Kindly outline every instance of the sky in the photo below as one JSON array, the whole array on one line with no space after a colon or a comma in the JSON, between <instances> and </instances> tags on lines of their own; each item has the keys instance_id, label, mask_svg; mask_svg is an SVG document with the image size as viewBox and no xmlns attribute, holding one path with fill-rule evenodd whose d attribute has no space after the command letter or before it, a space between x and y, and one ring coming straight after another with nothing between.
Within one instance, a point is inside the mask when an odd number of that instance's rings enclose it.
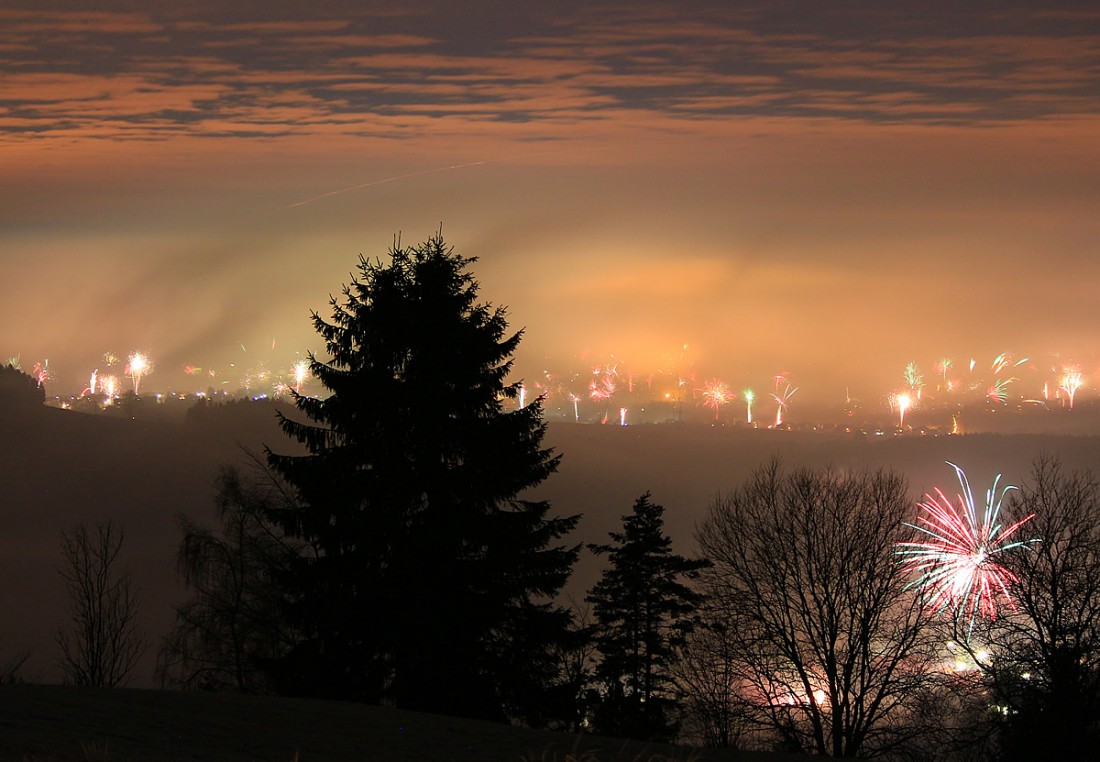
<instances>
[{"instance_id":1,"label":"sky","mask_svg":"<svg viewBox=\"0 0 1100 762\"><path fill-rule=\"evenodd\" d=\"M672 368L757 386L785 371L810 400L886 394L902 384L906 363L917 362L930 374L941 357L987 364L1002 352L1079 365L1095 391L1100 314L1100 11L1091 3L675 2L402 1L256 2L4 2L0 6L0 356L50 364L52 392L77 393L108 353L146 352L156 363L145 387L183 386L186 364L225 380L262 365L284 373L299 355L322 348L308 317L349 281L360 255L382 258L395 239L416 243L438 231L474 264L483 300L507 307L511 326L526 331L515 364L520 377L614 361L644 373Z\"/></svg>"}]
</instances>

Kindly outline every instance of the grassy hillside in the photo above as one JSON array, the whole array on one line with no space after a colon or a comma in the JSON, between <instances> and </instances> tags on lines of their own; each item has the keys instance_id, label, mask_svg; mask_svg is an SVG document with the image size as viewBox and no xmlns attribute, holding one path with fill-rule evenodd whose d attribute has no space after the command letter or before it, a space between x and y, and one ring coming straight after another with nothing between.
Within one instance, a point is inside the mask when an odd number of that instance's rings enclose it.
<instances>
[{"instance_id":1,"label":"grassy hillside","mask_svg":"<svg viewBox=\"0 0 1100 762\"><path fill-rule=\"evenodd\" d=\"M346 703L222 694L17 685L0 687L0 761L51 762L106 760L113 762L181 762L185 760L218 760L224 762L345 762L353 760L417 762L655 762L662 760L713 762L796 762L807 757L678 748L583 735L579 736Z\"/></svg>"}]
</instances>

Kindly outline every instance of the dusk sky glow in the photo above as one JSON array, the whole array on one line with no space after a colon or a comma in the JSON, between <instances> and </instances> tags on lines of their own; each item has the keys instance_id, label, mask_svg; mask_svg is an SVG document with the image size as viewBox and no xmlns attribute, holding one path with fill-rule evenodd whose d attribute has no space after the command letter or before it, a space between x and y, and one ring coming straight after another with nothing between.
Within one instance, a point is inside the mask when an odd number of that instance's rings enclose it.
<instances>
[{"instance_id":1,"label":"dusk sky glow","mask_svg":"<svg viewBox=\"0 0 1100 762\"><path fill-rule=\"evenodd\" d=\"M511 326L527 330L516 361L520 375L614 357L637 367L656 368L687 346L700 375L766 391L771 377L785 370L808 400L892 392L908 362L918 361L930 377L941 356L988 363L999 354L1058 356L1081 365L1086 391L1100 379L1100 256L1100 13L1092 3L919 4L783 2L591 3L477 2L169 3L156 0L102 4L7 1L0 9L0 234L5 285L0 307L0 355L32 363L48 357L60 393L77 392L105 353L147 352L157 366L142 388L158 386L185 363L212 368L263 362L284 371L307 349L321 349L308 317L349 279L358 255L382 256L398 232L411 245L438 230L475 264L484 300L508 306Z\"/></svg>"}]
</instances>

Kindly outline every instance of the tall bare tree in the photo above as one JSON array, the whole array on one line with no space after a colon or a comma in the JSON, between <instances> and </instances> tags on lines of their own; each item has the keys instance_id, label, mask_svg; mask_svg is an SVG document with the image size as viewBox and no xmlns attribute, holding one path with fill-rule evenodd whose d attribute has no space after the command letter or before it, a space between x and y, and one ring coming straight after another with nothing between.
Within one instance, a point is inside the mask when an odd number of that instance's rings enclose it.
<instances>
[{"instance_id":1,"label":"tall bare tree","mask_svg":"<svg viewBox=\"0 0 1100 762\"><path fill-rule=\"evenodd\" d=\"M688 636L675 667L675 675L682 692L683 723L680 738L706 747L739 748L745 744L746 737L751 728L740 708L743 683L738 658L728 633L728 618L721 609L704 604L699 613L697 625Z\"/></svg>"},{"instance_id":2,"label":"tall bare tree","mask_svg":"<svg viewBox=\"0 0 1100 762\"><path fill-rule=\"evenodd\" d=\"M1094 752L1100 743L1100 484L1091 472L1066 472L1055 458L1041 457L1035 462L1030 480L1009 495L1008 511L1012 519L1033 516L1021 530L1021 537L1035 540L998 560L1017 578L1011 588L1014 608L1006 608L993 621L979 620L968 640L961 639L982 669L987 703L1000 708L1001 756L1007 760L1072 759L1085 748Z\"/></svg>"},{"instance_id":3,"label":"tall bare tree","mask_svg":"<svg viewBox=\"0 0 1100 762\"><path fill-rule=\"evenodd\" d=\"M177 558L177 572L192 593L191 599L176 608L176 623L162 647L158 659L157 676L162 685L259 693L272 689L265 672L291 645L293 638L281 612L282 592L278 583L303 548L286 537L268 517L274 510L287 507L293 500L283 483L254 458L254 474L248 475L233 467L224 468L217 481L216 503L222 526L218 532L183 517L180 521L183 535Z\"/></svg>"},{"instance_id":4,"label":"tall bare tree","mask_svg":"<svg viewBox=\"0 0 1100 762\"><path fill-rule=\"evenodd\" d=\"M123 529L109 520L97 524L91 530L83 523L61 534L63 563L59 571L64 581L69 602L70 618L67 625L60 626L56 637L61 650L60 666L66 680L77 685L107 687L119 686L127 680L148 645L137 626L138 605L130 572L119 568L119 556L124 540Z\"/></svg>"},{"instance_id":5,"label":"tall bare tree","mask_svg":"<svg viewBox=\"0 0 1100 762\"><path fill-rule=\"evenodd\" d=\"M723 634L722 659L731 665L739 687L736 712L783 748L839 757L870 756L891 752L916 741L922 731L924 699L932 686L940 644L931 616L911 589L895 554L895 543L907 538L911 503L904 478L888 472L850 474L802 469L787 473L775 462L757 470L741 488L714 503L698 531L699 547L714 566L703 572L710 608L721 618L710 634Z\"/></svg>"}]
</instances>

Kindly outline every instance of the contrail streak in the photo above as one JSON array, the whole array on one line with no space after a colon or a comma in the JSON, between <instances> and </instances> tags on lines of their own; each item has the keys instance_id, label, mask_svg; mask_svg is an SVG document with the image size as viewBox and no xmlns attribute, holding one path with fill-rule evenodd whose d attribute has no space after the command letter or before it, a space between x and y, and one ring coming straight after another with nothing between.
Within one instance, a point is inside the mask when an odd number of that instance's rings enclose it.
<instances>
[{"instance_id":1,"label":"contrail streak","mask_svg":"<svg viewBox=\"0 0 1100 762\"><path fill-rule=\"evenodd\" d=\"M602 150L602 146L589 148L576 148L530 154L523 154L496 159L488 159L421 170L375 180L340 189L327 192L289 205L283 208L290 209L303 206L320 200L352 191L358 190L419 176L484 165L507 162L527 158L536 158L571 153L578 153L587 151Z\"/></svg>"},{"instance_id":2,"label":"contrail streak","mask_svg":"<svg viewBox=\"0 0 1100 762\"><path fill-rule=\"evenodd\" d=\"M422 170L371 181L341 189L330 191L289 205L284 208L289 209L298 207L333 196L356 190L367 188L417 176L487 164L496 161L506 161L510 159L501 159L497 160L484 160Z\"/></svg>"}]
</instances>

